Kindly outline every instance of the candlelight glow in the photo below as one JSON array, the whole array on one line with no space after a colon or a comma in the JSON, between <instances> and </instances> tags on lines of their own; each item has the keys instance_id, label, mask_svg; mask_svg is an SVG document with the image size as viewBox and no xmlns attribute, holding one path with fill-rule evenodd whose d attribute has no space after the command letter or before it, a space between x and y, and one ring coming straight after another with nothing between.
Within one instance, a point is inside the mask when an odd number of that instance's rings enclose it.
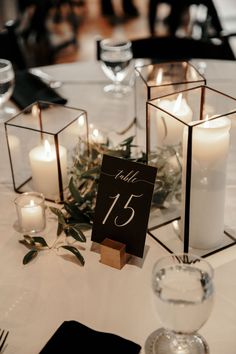
<instances>
[{"instance_id":1,"label":"candlelight glow","mask_svg":"<svg viewBox=\"0 0 236 354\"><path fill-rule=\"evenodd\" d=\"M178 96L173 109L173 113L176 113L180 108L182 100L182 94L181 92Z\"/></svg>"},{"instance_id":2,"label":"candlelight glow","mask_svg":"<svg viewBox=\"0 0 236 354\"><path fill-rule=\"evenodd\" d=\"M33 105L32 110L32 115L35 117L39 117L40 110L39 109L38 105Z\"/></svg>"},{"instance_id":3,"label":"candlelight glow","mask_svg":"<svg viewBox=\"0 0 236 354\"><path fill-rule=\"evenodd\" d=\"M206 123L205 121L204 126L205 127L207 128L210 127L209 115L207 114L205 118Z\"/></svg>"},{"instance_id":4,"label":"candlelight glow","mask_svg":"<svg viewBox=\"0 0 236 354\"><path fill-rule=\"evenodd\" d=\"M52 156L52 154L51 147L47 139L46 141L45 139L44 143L44 147L45 155L48 160L51 160Z\"/></svg>"},{"instance_id":5,"label":"candlelight glow","mask_svg":"<svg viewBox=\"0 0 236 354\"><path fill-rule=\"evenodd\" d=\"M96 129L93 129L93 133L94 137L98 137L99 136L99 132L98 129L94 128Z\"/></svg>"},{"instance_id":6,"label":"candlelight glow","mask_svg":"<svg viewBox=\"0 0 236 354\"><path fill-rule=\"evenodd\" d=\"M31 199L30 202L29 207L31 207L35 206L34 200Z\"/></svg>"},{"instance_id":7,"label":"candlelight glow","mask_svg":"<svg viewBox=\"0 0 236 354\"><path fill-rule=\"evenodd\" d=\"M78 125L79 127L83 127L85 123L85 118L83 115L79 117L78 120Z\"/></svg>"},{"instance_id":8,"label":"candlelight glow","mask_svg":"<svg viewBox=\"0 0 236 354\"><path fill-rule=\"evenodd\" d=\"M164 69L160 68L159 67L156 79L156 84L159 85L162 83L163 75L163 70Z\"/></svg>"}]
</instances>

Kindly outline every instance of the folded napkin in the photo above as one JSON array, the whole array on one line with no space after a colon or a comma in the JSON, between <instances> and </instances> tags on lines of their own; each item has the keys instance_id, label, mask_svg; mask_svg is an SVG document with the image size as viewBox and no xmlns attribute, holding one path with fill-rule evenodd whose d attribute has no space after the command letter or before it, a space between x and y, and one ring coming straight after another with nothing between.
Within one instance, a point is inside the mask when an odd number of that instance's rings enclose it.
<instances>
[{"instance_id":1,"label":"folded napkin","mask_svg":"<svg viewBox=\"0 0 236 354\"><path fill-rule=\"evenodd\" d=\"M96 331L78 322L74 321L65 321L57 330L41 351L40 354L91 354L95 353L108 354L138 354L141 348L138 344L114 334Z\"/></svg>"},{"instance_id":2,"label":"folded napkin","mask_svg":"<svg viewBox=\"0 0 236 354\"><path fill-rule=\"evenodd\" d=\"M67 100L59 95L56 91L51 88L39 78L27 71L23 70L24 71L17 71L15 74L15 85L12 97L12 99L20 109L23 109L36 101L47 101L53 103L66 104Z\"/></svg>"}]
</instances>

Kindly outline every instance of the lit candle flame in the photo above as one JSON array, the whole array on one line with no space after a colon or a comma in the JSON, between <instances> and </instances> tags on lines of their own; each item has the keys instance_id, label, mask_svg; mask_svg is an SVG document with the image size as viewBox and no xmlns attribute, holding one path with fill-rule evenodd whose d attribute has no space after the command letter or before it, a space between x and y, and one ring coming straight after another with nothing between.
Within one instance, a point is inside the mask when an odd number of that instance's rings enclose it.
<instances>
[{"instance_id":1,"label":"lit candle flame","mask_svg":"<svg viewBox=\"0 0 236 354\"><path fill-rule=\"evenodd\" d=\"M52 156L51 146L50 145L47 139L46 141L45 139L44 143L45 155L48 160L50 160Z\"/></svg>"},{"instance_id":2,"label":"lit candle flame","mask_svg":"<svg viewBox=\"0 0 236 354\"><path fill-rule=\"evenodd\" d=\"M93 133L94 137L98 137L99 136L99 132L98 129L95 128L93 131Z\"/></svg>"},{"instance_id":3,"label":"lit candle flame","mask_svg":"<svg viewBox=\"0 0 236 354\"><path fill-rule=\"evenodd\" d=\"M32 110L32 114L33 116L38 118L40 113L40 110L37 104L35 105L33 105Z\"/></svg>"},{"instance_id":4,"label":"lit candle flame","mask_svg":"<svg viewBox=\"0 0 236 354\"><path fill-rule=\"evenodd\" d=\"M31 207L35 206L34 200L31 199L29 205Z\"/></svg>"},{"instance_id":5,"label":"lit candle flame","mask_svg":"<svg viewBox=\"0 0 236 354\"><path fill-rule=\"evenodd\" d=\"M206 122L204 123L204 127L209 127L210 125L209 119L209 115L207 113L205 119Z\"/></svg>"},{"instance_id":6,"label":"lit candle flame","mask_svg":"<svg viewBox=\"0 0 236 354\"><path fill-rule=\"evenodd\" d=\"M173 112L175 113L179 110L182 100L182 94L181 92L178 96L174 105Z\"/></svg>"},{"instance_id":7,"label":"lit candle flame","mask_svg":"<svg viewBox=\"0 0 236 354\"><path fill-rule=\"evenodd\" d=\"M79 127L83 127L85 123L85 119L84 115L80 116L78 119L78 123Z\"/></svg>"},{"instance_id":8,"label":"lit candle flame","mask_svg":"<svg viewBox=\"0 0 236 354\"><path fill-rule=\"evenodd\" d=\"M162 83L163 74L163 70L164 69L160 68L159 67L156 79L156 84L159 85Z\"/></svg>"}]
</instances>

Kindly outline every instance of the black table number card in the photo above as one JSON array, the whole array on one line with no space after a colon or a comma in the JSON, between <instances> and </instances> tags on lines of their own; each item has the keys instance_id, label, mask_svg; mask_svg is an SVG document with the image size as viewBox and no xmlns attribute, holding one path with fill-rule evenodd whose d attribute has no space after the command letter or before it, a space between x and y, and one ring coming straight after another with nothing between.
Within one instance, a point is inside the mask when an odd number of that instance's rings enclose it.
<instances>
[{"instance_id":1,"label":"black table number card","mask_svg":"<svg viewBox=\"0 0 236 354\"><path fill-rule=\"evenodd\" d=\"M147 227L157 168L119 158L104 155L100 175L93 228L92 233L92 241L100 243L106 238L120 242L126 245L126 252L139 257L143 257Z\"/></svg>"}]
</instances>

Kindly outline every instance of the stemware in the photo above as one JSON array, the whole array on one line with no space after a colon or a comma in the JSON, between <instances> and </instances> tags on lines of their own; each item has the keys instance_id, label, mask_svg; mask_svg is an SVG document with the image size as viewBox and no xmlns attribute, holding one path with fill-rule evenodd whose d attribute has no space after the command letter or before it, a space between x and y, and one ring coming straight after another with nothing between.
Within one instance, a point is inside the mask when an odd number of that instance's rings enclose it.
<instances>
[{"instance_id":1,"label":"stemware","mask_svg":"<svg viewBox=\"0 0 236 354\"><path fill-rule=\"evenodd\" d=\"M14 112L13 108L12 108L5 106L5 104L9 99L11 96L13 92L14 84L14 77L15 79L14 71L12 65L10 61L5 59L0 59L0 122L2 122L8 119Z\"/></svg>"},{"instance_id":2,"label":"stemware","mask_svg":"<svg viewBox=\"0 0 236 354\"><path fill-rule=\"evenodd\" d=\"M152 350L153 354L204 354L209 353L209 348L204 338L197 333L209 317L213 306L213 269L207 261L197 256L188 254L173 255L175 254L159 259L153 267L152 278L152 287L154 294L155 303L158 315L163 327L156 331L155 337L153 341Z\"/></svg>"},{"instance_id":3,"label":"stemware","mask_svg":"<svg viewBox=\"0 0 236 354\"><path fill-rule=\"evenodd\" d=\"M105 86L104 91L113 95L117 97L121 97L125 94L130 91L130 86L122 84L121 83L125 78L127 76L130 69L133 55L132 56L131 41L118 41L114 39L105 39L100 42L101 50L101 66L105 74L113 83Z\"/></svg>"}]
</instances>

